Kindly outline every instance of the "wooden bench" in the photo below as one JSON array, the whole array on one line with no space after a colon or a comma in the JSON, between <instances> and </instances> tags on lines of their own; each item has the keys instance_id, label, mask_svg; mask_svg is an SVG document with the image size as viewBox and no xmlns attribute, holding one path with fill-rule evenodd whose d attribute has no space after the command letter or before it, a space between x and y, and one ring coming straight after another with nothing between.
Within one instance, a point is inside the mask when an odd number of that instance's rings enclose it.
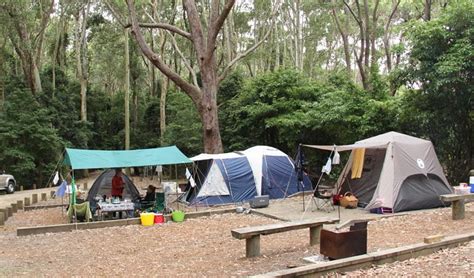
<instances>
[{"instance_id":1,"label":"wooden bench","mask_svg":"<svg viewBox=\"0 0 474 278\"><path fill-rule=\"evenodd\" d=\"M318 219L313 219L280 223L258 226L233 229L231 232L233 237L239 239L246 239L246 257L254 257L260 255L260 235L266 235L283 232L300 229L309 228L310 232L310 245L312 246L318 244L320 240L320 232L323 224L332 224L338 222L339 218L320 218Z\"/></svg>"},{"instance_id":2,"label":"wooden bench","mask_svg":"<svg viewBox=\"0 0 474 278\"><path fill-rule=\"evenodd\" d=\"M440 200L444 202L452 202L452 219L455 220L460 220L465 218L465 200L474 200L474 193L469 193L471 194L450 194L440 195Z\"/></svg>"}]
</instances>

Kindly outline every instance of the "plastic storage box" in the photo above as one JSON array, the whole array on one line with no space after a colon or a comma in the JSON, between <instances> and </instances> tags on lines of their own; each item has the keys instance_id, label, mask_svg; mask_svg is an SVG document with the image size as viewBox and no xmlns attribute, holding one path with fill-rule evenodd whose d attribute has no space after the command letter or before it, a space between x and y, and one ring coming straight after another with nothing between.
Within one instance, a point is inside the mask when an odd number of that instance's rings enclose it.
<instances>
[{"instance_id":1,"label":"plastic storage box","mask_svg":"<svg viewBox=\"0 0 474 278\"><path fill-rule=\"evenodd\" d=\"M470 194L471 187L467 186L465 187L455 186L453 187L454 189L454 193L457 194L461 195Z\"/></svg>"},{"instance_id":2,"label":"plastic storage box","mask_svg":"<svg viewBox=\"0 0 474 278\"><path fill-rule=\"evenodd\" d=\"M269 204L269 196L267 195L261 195L263 196L258 196L250 200L249 203L251 208L263 208L268 206Z\"/></svg>"}]
</instances>

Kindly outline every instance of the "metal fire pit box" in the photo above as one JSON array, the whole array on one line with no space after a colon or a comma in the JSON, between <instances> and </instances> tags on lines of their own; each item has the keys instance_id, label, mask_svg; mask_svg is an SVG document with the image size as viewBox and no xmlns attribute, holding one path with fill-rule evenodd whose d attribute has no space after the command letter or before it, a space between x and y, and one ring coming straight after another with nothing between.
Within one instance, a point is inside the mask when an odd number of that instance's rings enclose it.
<instances>
[{"instance_id":1,"label":"metal fire pit box","mask_svg":"<svg viewBox=\"0 0 474 278\"><path fill-rule=\"evenodd\" d=\"M349 231L344 232L334 231L323 229L321 230L320 239L320 253L332 260L365 254L367 253L367 220L354 223L351 221L347 224L352 224Z\"/></svg>"}]
</instances>

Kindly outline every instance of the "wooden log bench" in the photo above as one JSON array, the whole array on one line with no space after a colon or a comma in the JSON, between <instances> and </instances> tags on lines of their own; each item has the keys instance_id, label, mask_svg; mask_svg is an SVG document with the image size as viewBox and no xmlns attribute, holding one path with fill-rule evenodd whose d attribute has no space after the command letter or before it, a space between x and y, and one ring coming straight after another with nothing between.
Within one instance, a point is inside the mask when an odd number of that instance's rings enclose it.
<instances>
[{"instance_id":1,"label":"wooden log bench","mask_svg":"<svg viewBox=\"0 0 474 278\"><path fill-rule=\"evenodd\" d=\"M320 234L323 224L331 224L336 223L340 220L337 218L321 218L317 219L312 219L297 221L293 221L259 226L239 228L231 230L231 233L234 238L241 239L246 239L246 257L255 257L260 255L260 236L300 229L309 228L310 234L310 245L313 246L319 243L320 239Z\"/></svg>"},{"instance_id":2,"label":"wooden log bench","mask_svg":"<svg viewBox=\"0 0 474 278\"><path fill-rule=\"evenodd\" d=\"M452 202L452 219L455 220L460 220L465 218L465 200L474 200L474 193L469 193L471 194L450 194L440 195L440 200L444 202Z\"/></svg>"}]
</instances>

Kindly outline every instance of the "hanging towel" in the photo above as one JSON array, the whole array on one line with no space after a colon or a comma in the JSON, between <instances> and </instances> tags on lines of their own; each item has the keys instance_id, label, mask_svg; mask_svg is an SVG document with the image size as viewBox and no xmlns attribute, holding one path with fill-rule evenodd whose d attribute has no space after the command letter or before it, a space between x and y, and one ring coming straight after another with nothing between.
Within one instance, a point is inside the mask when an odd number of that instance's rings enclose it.
<instances>
[{"instance_id":1,"label":"hanging towel","mask_svg":"<svg viewBox=\"0 0 474 278\"><path fill-rule=\"evenodd\" d=\"M351 179L361 178L362 174L362 169L363 171L365 152L365 148L359 148L361 149L356 149L354 150L352 167L351 172L352 172L351 177Z\"/></svg>"},{"instance_id":2,"label":"hanging towel","mask_svg":"<svg viewBox=\"0 0 474 278\"><path fill-rule=\"evenodd\" d=\"M327 163L323 166L322 171L322 173L325 173L329 175L331 171L331 158L328 158Z\"/></svg>"},{"instance_id":3,"label":"hanging towel","mask_svg":"<svg viewBox=\"0 0 474 278\"><path fill-rule=\"evenodd\" d=\"M337 151L336 149L332 160L332 164L334 165L338 165L340 162L340 155Z\"/></svg>"},{"instance_id":4,"label":"hanging towel","mask_svg":"<svg viewBox=\"0 0 474 278\"><path fill-rule=\"evenodd\" d=\"M53 185L57 185L59 181L59 174L57 170L53 179Z\"/></svg>"},{"instance_id":5,"label":"hanging towel","mask_svg":"<svg viewBox=\"0 0 474 278\"><path fill-rule=\"evenodd\" d=\"M188 168L186 168L186 170L185 175L187 179L190 183L191 187L193 187L193 189L196 185L195 181L192 176Z\"/></svg>"}]
</instances>

